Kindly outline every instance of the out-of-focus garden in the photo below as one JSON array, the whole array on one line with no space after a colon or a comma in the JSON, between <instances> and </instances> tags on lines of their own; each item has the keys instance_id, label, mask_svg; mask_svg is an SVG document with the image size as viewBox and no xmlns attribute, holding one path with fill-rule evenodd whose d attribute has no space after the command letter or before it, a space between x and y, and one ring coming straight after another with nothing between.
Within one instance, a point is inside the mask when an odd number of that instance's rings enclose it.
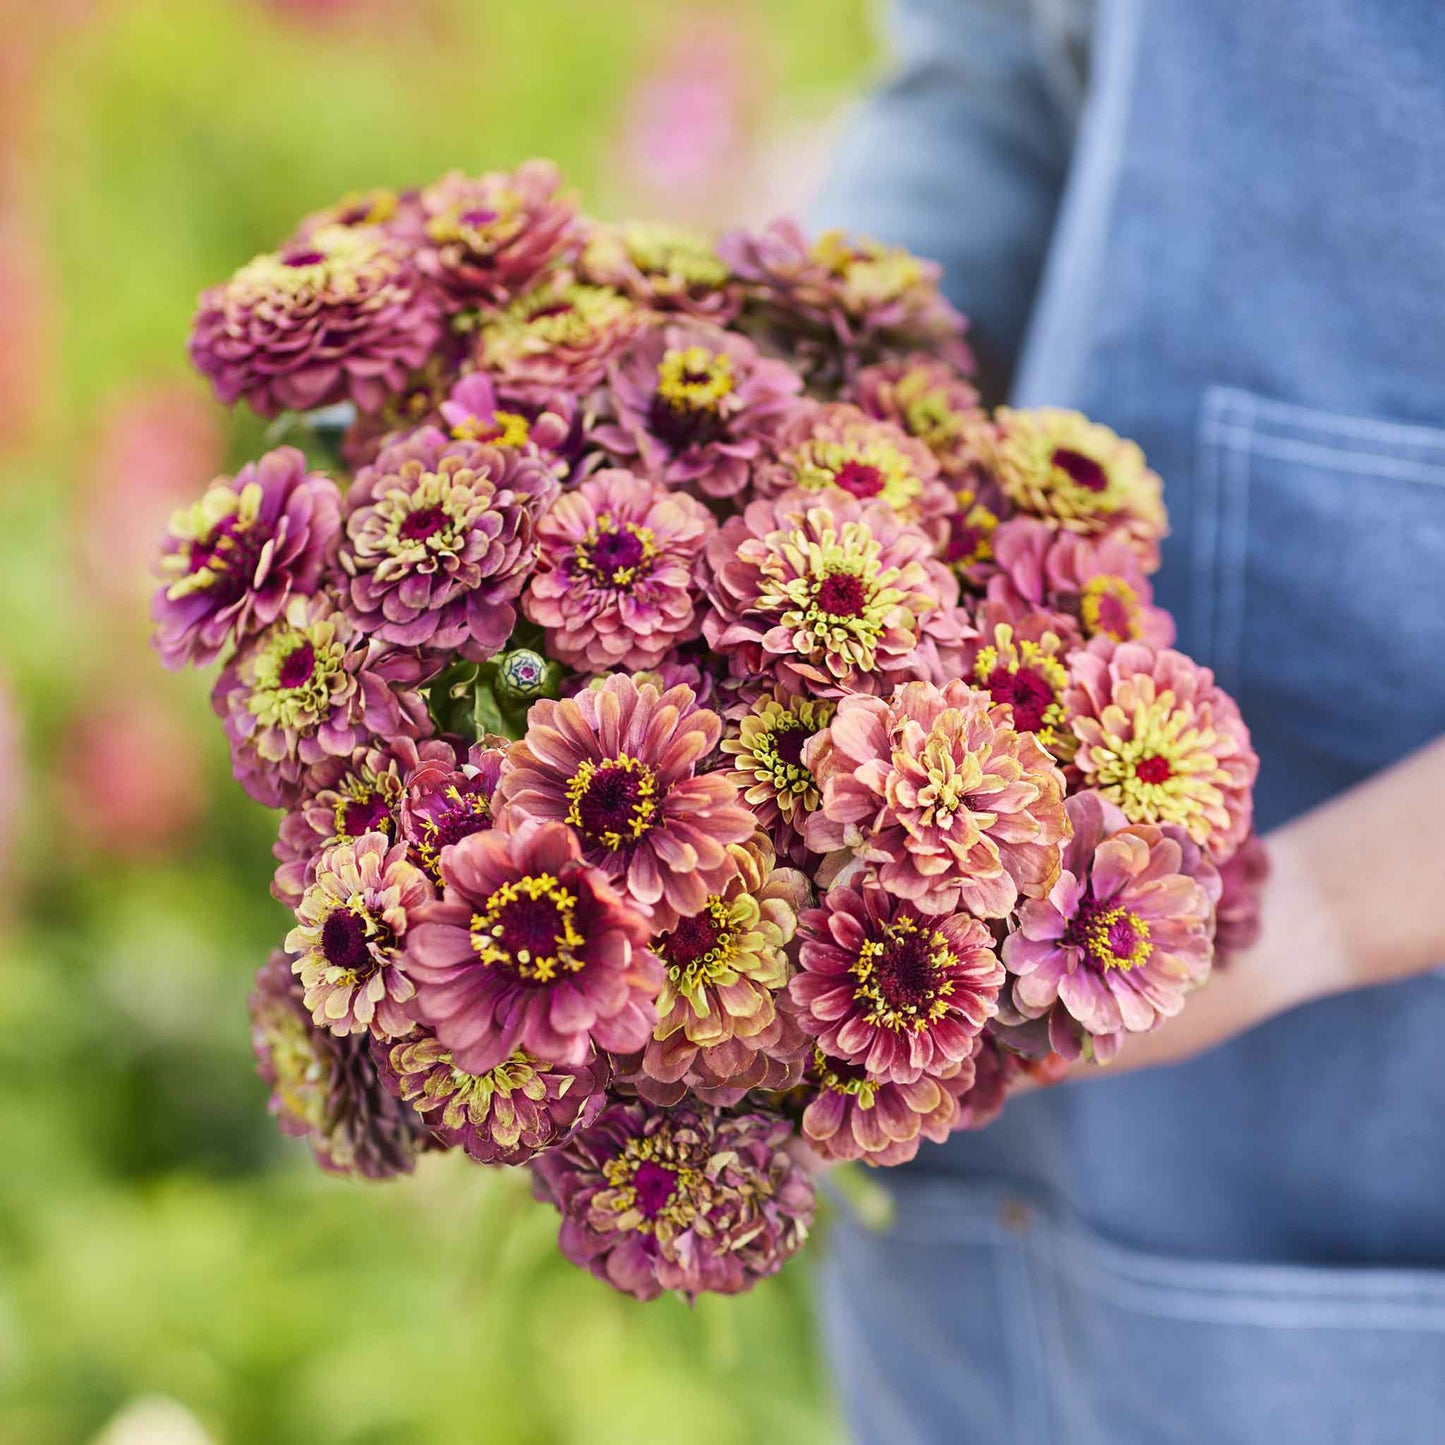
<instances>
[{"instance_id":1,"label":"out-of-focus garden","mask_svg":"<svg viewBox=\"0 0 1445 1445\"><path fill-rule=\"evenodd\" d=\"M637 1305L565 1263L555 1250L556 1214L528 1199L525 1178L492 1175L456 1156L428 1160L404 1183L366 1187L320 1174L302 1145L277 1134L249 1053L245 1000L254 970L287 927L268 891L275 821L233 786L200 676L163 674L148 646L146 563L166 515L259 443L259 423L225 416L185 368L184 341L196 293L287 233L297 218L356 187L420 182L455 166L475 172L540 154L561 162L592 211L722 224L804 205L835 118L873 63L866 0L111 0L0 0L0 1075L0 1441L154 1445L248 1442L812 1441L836 1435L811 1324L806 1262L742 1299Z\"/></svg>"}]
</instances>

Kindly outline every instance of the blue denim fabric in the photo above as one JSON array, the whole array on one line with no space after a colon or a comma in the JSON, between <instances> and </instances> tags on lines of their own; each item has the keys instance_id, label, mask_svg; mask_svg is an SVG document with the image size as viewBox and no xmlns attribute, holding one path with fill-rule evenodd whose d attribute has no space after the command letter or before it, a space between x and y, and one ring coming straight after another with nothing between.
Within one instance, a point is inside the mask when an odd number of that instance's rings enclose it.
<instances>
[{"instance_id":1,"label":"blue denim fabric","mask_svg":"<svg viewBox=\"0 0 1445 1445\"><path fill-rule=\"evenodd\" d=\"M1179 619L1181 643L1238 695L1261 753L1259 820L1268 828L1445 732L1445 23L1438 0L1101 0L1087 98L1076 132L1064 82L1072 51L1058 0L915 0L898 8L899 77L861 112L820 216L939 256L998 373L1016 364L1015 399L1077 407L1138 439L1164 478L1173 524L1158 593ZM1430 977L1300 1009L1189 1065L1018 1100L995 1128L951 1141L887 1178L900 1204L897 1225L879 1237L845 1225L835 1237L826 1286L828 1330L857 1438L866 1441L1168 1442L1437 1441L1445 1430L1445 979ZM1445 859L1445 819L1419 841Z\"/></svg>"}]
</instances>

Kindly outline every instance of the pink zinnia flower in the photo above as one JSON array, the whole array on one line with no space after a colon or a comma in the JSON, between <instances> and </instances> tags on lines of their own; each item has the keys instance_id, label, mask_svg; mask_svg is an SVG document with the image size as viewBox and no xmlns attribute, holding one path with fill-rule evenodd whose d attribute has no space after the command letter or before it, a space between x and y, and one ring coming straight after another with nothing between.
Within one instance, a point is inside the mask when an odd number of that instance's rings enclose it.
<instances>
[{"instance_id":1,"label":"pink zinnia flower","mask_svg":"<svg viewBox=\"0 0 1445 1445\"><path fill-rule=\"evenodd\" d=\"M597 472L557 500L538 524L539 565L522 603L527 617L547 631L548 652L580 671L603 672L613 668L635 670L655 667L673 646L697 636L701 626L697 612L695 579L704 547L717 526L705 506L694 498L627 471L612 469Z\"/></svg>"},{"instance_id":2,"label":"pink zinnia flower","mask_svg":"<svg viewBox=\"0 0 1445 1445\"><path fill-rule=\"evenodd\" d=\"M714 751L721 736L718 714L696 707L691 690L680 685L665 692L620 674L572 698L532 704L526 736L507 754L501 779L502 821L510 827L526 818L565 821L579 839L585 856L653 916L655 932L673 928L679 918L698 913L738 869L727 845L747 841L756 830L753 815L739 802L736 785L724 773L697 774L698 765Z\"/></svg>"},{"instance_id":3,"label":"pink zinnia flower","mask_svg":"<svg viewBox=\"0 0 1445 1445\"><path fill-rule=\"evenodd\" d=\"M844 395L870 417L894 423L926 446L934 456L942 473L955 483L970 482L979 460L974 438L987 417L977 390L946 362L923 352L861 369Z\"/></svg>"},{"instance_id":4,"label":"pink zinnia flower","mask_svg":"<svg viewBox=\"0 0 1445 1445\"><path fill-rule=\"evenodd\" d=\"M932 557L926 536L902 524L886 505L839 498L806 509L796 498L758 501L723 526L707 547L709 611L703 632L714 649L726 656L736 678L770 674L789 695L836 697L857 691L887 692L901 679L957 676L967 621L957 607L957 581Z\"/></svg>"},{"instance_id":5,"label":"pink zinnia flower","mask_svg":"<svg viewBox=\"0 0 1445 1445\"><path fill-rule=\"evenodd\" d=\"M417 912L408 937L407 968L417 991L412 1013L434 1030L460 1070L485 1076L519 1049L557 1065L582 1065L596 1049L623 1052L643 1047L656 1021L655 999L661 980L661 969L646 947L650 932L647 917L616 892L602 872L584 861L576 834L560 824L528 819L509 832L494 830L473 833L443 852L439 863L446 894Z\"/></svg>"},{"instance_id":6,"label":"pink zinnia flower","mask_svg":"<svg viewBox=\"0 0 1445 1445\"><path fill-rule=\"evenodd\" d=\"M1185 871L1181 843L1152 825L1126 827L1123 814L1088 791L1067 800L1074 833L1064 852L1062 872L1047 896L1023 902L1016 930L1005 939L1002 958L1013 976L1013 1003L1027 1017L1049 1017L1051 1045L1066 1057L1078 1052L1071 1025L1076 1024L1090 1037L1097 1057L1111 1057L1127 1032L1144 1032L1180 1010L1186 993L1208 974L1211 948L1214 903L1205 887Z\"/></svg>"},{"instance_id":7,"label":"pink zinnia flower","mask_svg":"<svg viewBox=\"0 0 1445 1445\"><path fill-rule=\"evenodd\" d=\"M481 661L502 647L516 622L512 601L522 588L535 556L534 522L560 490L556 476L537 454L453 439L429 426L383 450L373 465L360 471L348 493L346 532L339 563L349 578L349 609L361 630L393 645L457 652Z\"/></svg>"},{"instance_id":8,"label":"pink zinnia flower","mask_svg":"<svg viewBox=\"0 0 1445 1445\"><path fill-rule=\"evenodd\" d=\"M691 1300L701 1293L737 1294L773 1273L805 1243L815 1204L813 1184L785 1147L792 1128L783 1116L758 1112L732 1115L687 1104L664 1110L641 1102L616 1102L568 1144L539 1156L531 1166L537 1194L555 1205L563 1217L559 1245L568 1258L624 1292L646 1301L670 1289Z\"/></svg>"},{"instance_id":9,"label":"pink zinnia flower","mask_svg":"<svg viewBox=\"0 0 1445 1445\"><path fill-rule=\"evenodd\" d=\"M435 302L416 272L408 248L376 227L324 226L279 252L258 257L236 273L229 281L202 294L189 345L192 362L226 405L243 399L263 417L285 410L308 410L350 399L364 412L378 411L389 394L403 389L409 373L423 364L441 337L441 319Z\"/></svg>"},{"instance_id":10,"label":"pink zinnia flower","mask_svg":"<svg viewBox=\"0 0 1445 1445\"><path fill-rule=\"evenodd\" d=\"M678 322L649 329L613 366L611 388L615 417L594 429L593 441L624 462L672 487L692 487L710 497L731 497L744 489L753 466L777 444L774 436L802 387L801 378L784 362L761 357L747 338L701 322Z\"/></svg>"},{"instance_id":11,"label":"pink zinnia flower","mask_svg":"<svg viewBox=\"0 0 1445 1445\"><path fill-rule=\"evenodd\" d=\"M972 1054L978 1034L992 1013L1004 975L988 928L977 918L961 913L946 917L922 917L909 903L897 901L879 889L838 887L827 893L820 907L804 912L801 923L800 969L789 986L801 1023L829 1057L862 1066L874 1080L908 1084L926 1075L951 1077Z\"/></svg>"},{"instance_id":12,"label":"pink zinnia flower","mask_svg":"<svg viewBox=\"0 0 1445 1445\"><path fill-rule=\"evenodd\" d=\"M619 227L592 226L579 262L579 274L586 280L622 291L650 310L665 313L680 313L726 326L733 319L741 302L740 292L712 242L706 236L673 226L648 223L629 223Z\"/></svg>"},{"instance_id":13,"label":"pink zinnia flower","mask_svg":"<svg viewBox=\"0 0 1445 1445\"><path fill-rule=\"evenodd\" d=\"M1067 725L1063 697L1069 684L1068 659L1079 640L1072 620L1066 616L1023 606L1012 608L989 599L974 617L979 635L965 643L966 679L998 704L1008 705L1015 730L1030 733L1056 758L1064 760L1073 755L1075 740Z\"/></svg>"},{"instance_id":14,"label":"pink zinnia flower","mask_svg":"<svg viewBox=\"0 0 1445 1445\"><path fill-rule=\"evenodd\" d=\"M372 833L332 848L319 859L313 878L296 909L296 925L285 940L316 1024L340 1035L370 1031L383 1038L405 1035L413 1024L404 1007L415 993L402 961L410 917L435 895L425 875L407 859L405 844L390 845L384 834Z\"/></svg>"},{"instance_id":15,"label":"pink zinnia flower","mask_svg":"<svg viewBox=\"0 0 1445 1445\"><path fill-rule=\"evenodd\" d=\"M530 286L555 262L573 255L581 239L580 217L574 200L561 191L562 178L555 164L545 160L530 160L511 172L490 172L474 179L454 170L420 191L418 210L423 241L416 254L418 268L436 284L451 309L501 305Z\"/></svg>"},{"instance_id":16,"label":"pink zinnia flower","mask_svg":"<svg viewBox=\"0 0 1445 1445\"><path fill-rule=\"evenodd\" d=\"M960 681L943 688L919 681L899 687L888 700L858 696L843 699L827 732L810 744L805 757L819 782L823 803L805 825L805 840L815 852L839 852L820 874L820 881L850 881L861 874L929 915L947 915L965 909L985 918L1005 918L1022 897L1040 897L1056 882L1059 866L1058 845L1068 834L1061 773L1032 734L1015 731L1008 711Z\"/></svg>"},{"instance_id":17,"label":"pink zinnia flower","mask_svg":"<svg viewBox=\"0 0 1445 1445\"><path fill-rule=\"evenodd\" d=\"M1122 809L1130 822L1177 824L1219 864L1227 860L1248 836L1252 817L1252 791L1259 763L1236 703L1215 684L1213 673L1179 652L1099 637L1070 660L1071 684L1063 700L1079 745L1072 764L1083 783Z\"/></svg>"},{"instance_id":18,"label":"pink zinnia flower","mask_svg":"<svg viewBox=\"0 0 1445 1445\"><path fill-rule=\"evenodd\" d=\"M173 514L155 571L162 581L153 598L151 613L157 627L154 641L163 663L173 669L187 663L203 666L214 660L228 644L274 622L292 595L308 595L318 589L324 569L333 561L340 534L341 494L335 482L321 473L308 472L305 456L295 448L285 447L266 453L258 462L245 465L235 477L217 477L199 502Z\"/></svg>"},{"instance_id":19,"label":"pink zinnia flower","mask_svg":"<svg viewBox=\"0 0 1445 1445\"><path fill-rule=\"evenodd\" d=\"M439 416L455 439L482 443L504 449L535 447L558 477L570 476L582 446L582 417L576 399L564 393L545 394L526 400L511 400L500 395L490 377L473 371L457 381L439 407Z\"/></svg>"},{"instance_id":20,"label":"pink zinnia flower","mask_svg":"<svg viewBox=\"0 0 1445 1445\"><path fill-rule=\"evenodd\" d=\"M494 801L507 742L501 737L485 737L470 748L465 760L459 763L453 755L427 759L407 775L400 807L400 833L410 847L411 856L441 888L440 858L445 850L470 835L494 826Z\"/></svg>"}]
</instances>

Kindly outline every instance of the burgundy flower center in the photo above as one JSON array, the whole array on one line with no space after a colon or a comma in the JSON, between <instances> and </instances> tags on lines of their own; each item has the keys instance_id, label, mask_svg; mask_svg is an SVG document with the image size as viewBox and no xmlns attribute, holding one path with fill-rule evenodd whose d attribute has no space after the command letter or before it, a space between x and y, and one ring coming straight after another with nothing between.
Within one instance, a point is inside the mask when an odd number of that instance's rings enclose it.
<instances>
[{"instance_id":1,"label":"burgundy flower center","mask_svg":"<svg viewBox=\"0 0 1445 1445\"><path fill-rule=\"evenodd\" d=\"M864 583L854 574L842 572L827 575L818 587L814 597L819 611L838 618L856 618L863 616L868 600L868 593Z\"/></svg>"},{"instance_id":2,"label":"burgundy flower center","mask_svg":"<svg viewBox=\"0 0 1445 1445\"><path fill-rule=\"evenodd\" d=\"M1174 775L1169 761L1165 757L1157 755L1150 755L1139 760L1135 767L1135 775L1141 782L1154 785L1162 784Z\"/></svg>"},{"instance_id":3,"label":"burgundy flower center","mask_svg":"<svg viewBox=\"0 0 1445 1445\"><path fill-rule=\"evenodd\" d=\"M539 321L571 313L575 309L572 302L562 298L545 303L528 313L531 321Z\"/></svg>"},{"instance_id":4,"label":"burgundy flower center","mask_svg":"<svg viewBox=\"0 0 1445 1445\"><path fill-rule=\"evenodd\" d=\"M622 571L634 571L644 558L644 547L641 539L630 531L610 531L602 533L592 547L592 558L599 571L609 575Z\"/></svg>"},{"instance_id":5,"label":"burgundy flower center","mask_svg":"<svg viewBox=\"0 0 1445 1445\"><path fill-rule=\"evenodd\" d=\"M487 898L481 910L474 914L470 926L473 950L485 965L505 968L529 984L550 984L562 974L579 972L587 962L581 953L586 941L578 928L577 911L580 902L575 890L546 873L523 877L500 886Z\"/></svg>"},{"instance_id":6,"label":"burgundy flower center","mask_svg":"<svg viewBox=\"0 0 1445 1445\"><path fill-rule=\"evenodd\" d=\"M801 767L803 747L813 734L806 727L797 726L775 731L772 735L773 750L780 761L790 767Z\"/></svg>"},{"instance_id":7,"label":"burgundy flower center","mask_svg":"<svg viewBox=\"0 0 1445 1445\"><path fill-rule=\"evenodd\" d=\"M289 267L298 268L320 264L326 259L323 252L313 249L300 248L284 253L281 257L282 264Z\"/></svg>"},{"instance_id":8,"label":"burgundy flower center","mask_svg":"<svg viewBox=\"0 0 1445 1445\"><path fill-rule=\"evenodd\" d=\"M340 833L347 837L358 837L369 832L382 832L391 837L395 820L385 798L378 793L363 798L355 798L346 802L341 812Z\"/></svg>"},{"instance_id":9,"label":"burgundy flower center","mask_svg":"<svg viewBox=\"0 0 1445 1445\"><path fill-rule=\"evenodd\" d=\"M398 533L400 538L410 541L419 541L428 539L446 527L450 519L444 509L439 504L414 510L409 513L399 526Z\"/></svg>"},{"instance_id":10,"label":"burgundy flower center","mask_svg":"<svg viewBox=\"0 0 1445 1445\"><path fill-rule=\"evenodd\" d=\"M1132 955L1140 940L1138 930L1132 917L1126 914L1109 925L1105 934L1110 953L1120 958L1127 958Z\"/></svg>"},{"instance_id":11,"label":"burgundy flower center","mask_svg":"<svg viewBox=\"0 0 1445 1445\"><path fill-rule=\"evenodd\" d=\"M942 933L905 913L883 927L862 945L852 971L858 980L853 997L863 1006L866 1023L898 1032L923 1029L946 1014L953 985L945 974L951 955Z\"/></svg>"},{"instance_id":12,"label":"burgundy flower center","mask_svg":"<svg viewBox=\"0 0 1445 1445\"><path fill-rule=\"evenodd\" d=\"M1108 474L1099 462L1083 453L1067 448L1058 448L1053 452L1050 460L1053 466L1064 473L1075 485L1094 493L1102 493L1108 486Z\"/></svg>"},{"instance_id":13,"label":"burgundy flower center","mask_svg":"<svg viewBox=\"0 0 1445 1445\"><path fill-rule=\"evenodd\" d=\"M1095 603L1094 631L1121 641L1133 638L1136 630L1136 615L1124 597L1113 591L1100 592Z\"/></svg>"},{"instance_id":14,"label":"burgundy flower center","mask_svg":"<svg viewBox=\"0 0 1445 1445\"><path fill-rule=\"evenodd\" d=\"M459 218L462 223L470 227L484 227L496 221L499 217L500 213L496 210L484 207L475 207L462 213Z\"/></svg>"},{"instance_id":15,"label":"burgundy flower center","mask_svg":"<svg viewBox=\"0 0 1445 1445\"><path fill-rule=\"evenodd\" d=\"M706 908L698 914L682 919L674 930L659 941L656 947L669 969L686 978L703 961L718 948L725 935L726 911Z\"/></svg>"},{"instance_id":16,"label":"burgundy flower center","mask_svg":"<svg viewBox=\"0 0 1445 1445\"><path fill-rule=\"evenodd\" d=\"M694 447L705 447L718 441L726 432L725 422L716 409L688 406L660 393L655 393L648 407L647 429L675 455ZM683 381L691 379L689 374L684 374Z\"/></svg>"},{"instance_id":17,"label":"burgundy flower center","mask_svg":"<svg viewBox=\"0 0 1445 1445\"><path fill-rule=\"evenodd\" d=\"M958 514L949 518L949 534L945 545L943 561L951 565L976 559L984 537L982 530Z\"/></svg>"},{"instance_id":18,"label":"burgundy flower center","mask_svg":"<svg viewBox=\"0 0 1445 1445\"><path fill-rule=\"evenodd\" d=\"M568 785L569 811L566 820L590 839L612 850L628 847L640 840L657 822L657 779L652 770L635 758L624 755L596 764L585 760Z\"/></svg>"},{"instance_id":19,"label":"burgundy flower center","mask_svg":"<svg viewBox=\"0 0 1445 1445\"><path fill-rule=\"evenodd\" d=\"M563 922L561 912L555 900L546 896L535 898L522 896L503 907L500 913L500 932L495 934L502 948L515 958L524 959L549 953L553 950Z\"/></svg>"},{"instance_id":20,"label":"burgundy flower center","mask_svg":"<svg viewBox=\"0 0 1445 1445\"><path fill-rule=\"evenodd\" d=\"M887 1002L897 1008L918 1007L930 1001L934 991L934 967L928 944L928 936L921 933L910 933L886 943L883 951L873 962L879 991Z\"/></svg>"},{"instance_id":21,"label":"burgundy flower center","mask_svg":"<svg viewBox=\"0 0 1445 1445\"><path fill-rule=\"evenodd\" d=\"M192 575L206 568L211 574L210 589L219 603L228 604L239 599L253 583L261 554L271 536L265 528L243 524L234 516L223 520L205 540L193 543L188 560L188 572Z\"/></svg>"},{"instance_id":22,"label":"burgundy flower center","mask_svg":"<svg viewBox=\"0 0 1445 1445\"><path fill-rule=\"evenodd\" d=\"M569 567L573 575L584 575L603 587L621 588L630 587L649 574L657 552L654 535L650 528L631 522L617 524L605 514L591 533L577 545Z\"/></svg>"},{"instance_id":23,"label":"burgundy flower center","mask_svg":"<svg viewBox=\"0 0 1445 1445\"><path fill-rule=\"evenodd\" d=\"M278 686L283 689L297 689L308 683L314 674L316 661L314 648L309 640L303 639L281 661L278 671Z\"/></svg>"},{"instance_id":24,"label":"burgundy flower center","mask_svg":"<svg viewBox=\"0 0 1445 1445\"><path fill-rule=\"evenodd\" d=\"M1087 960L1098 970L1130 969L1146 961L1152 952L1149 927L1145 921L1113 900L1098 900L1089 889L1085 894L1061 938L1063 946L1082 950Z\"/></svg>"},{"instance_id":25,"label":"burgundy flower center","mask_svg":"<svg viewBox=\"0 0 1445 1445\"><path fill-rule=\"evenodd\" d=\"M371 947L365 919L350 909L335 909L326 918L322 926L321 949L329 964L350 974L364 976L375 972L377 966Z\"/></svg>"},{"instance_id":26,"label":"burgundy flower center","mask_svg":"<svg viewBox=\"0 0 1445 1445\"><path fill-rule=\"evenodd\" d=\"M1006 664L999 664L988 676L986 686L994 702L1008 702L1013 709L1015 727L1021 731L1038 732L1044 725L1047 712L1055 700L1053 690L1047 680L1028 669L1010 670Z\"/></svg>"},{"instance_id":27,"label":"burgundy flower center","mask_svg":"<svg viewBox=\"0 0 1445 1445\"><path fill-rule=\"evenodd\" d=\"M633 1178L633 1184L637 1206L647 1220L654 1221L672 1199L677 1189L677 1176L673 1169L649 1159L639 1163Z\"/></svg>"},{"instance_id":28,"label":"burgundy flower center","mask_svg":"<svg viewBox=\"0 0 1445 1445\"><path fill-rule=\"evenodd\" d=\"M856 498L864 499L877 496L884 488L884 477L882 471L876 466L850 459L834 475L835 485Z\"/></svg>"}]
</instances>

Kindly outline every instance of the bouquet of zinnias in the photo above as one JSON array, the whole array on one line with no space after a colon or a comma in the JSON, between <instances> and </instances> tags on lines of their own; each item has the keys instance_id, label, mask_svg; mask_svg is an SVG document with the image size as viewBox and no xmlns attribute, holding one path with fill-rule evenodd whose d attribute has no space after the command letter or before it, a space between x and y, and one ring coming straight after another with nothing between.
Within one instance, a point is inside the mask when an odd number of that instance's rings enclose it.
<instances>
[{"instance_id":1,"label":"bouquet of zinnias","mask_svg":"<svg viewBox=\"0 0 1445 1445\"><path fill-rule=\"evenodd\" d=\"M1148 584L1166 526L1160 483L1135 445L1071 412L984 410L970 382L962 319L939 293L937 268L902 251L831 233L811 241L789 222L709 241L654 226L609 227L582 218L550 163L345 199L200 298L190 355L224 402L244 401L294 439L211 486L172 522L159 561L155 641L166 665L222 663L213 696L240 783L255 800L282 809L274 890L295 923L256 981L253 1038L275 1115L328 1169L378 1178L410 1170L420 1152L458 1148L483 1165L527 1165L537 1193L561 1211L564 1252L630 1294L737 1292L776 1270L806 1239L815 1193L791 1140L828 1159L890 1164L997 1115L1013 1082L1115 1050L1174 1014L1209 974L1216 945L1247 942L1258 863L1249 827L1256 759L1235 703L1180 651Z\"/></svg>"}]
</instances>

